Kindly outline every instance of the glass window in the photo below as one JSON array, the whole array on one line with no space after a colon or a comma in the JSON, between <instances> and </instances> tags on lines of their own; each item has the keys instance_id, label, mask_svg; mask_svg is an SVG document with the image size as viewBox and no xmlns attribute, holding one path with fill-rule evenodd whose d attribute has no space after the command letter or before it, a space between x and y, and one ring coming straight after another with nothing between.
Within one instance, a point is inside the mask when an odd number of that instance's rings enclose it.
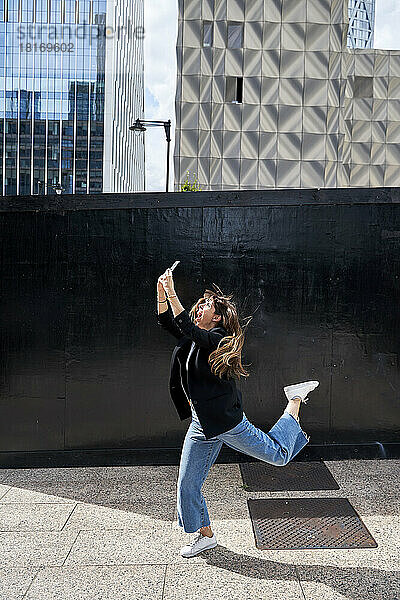
<instances>
[{"instance_id":1,"label":"glass window","mask_svg":"<svg viewBox=\"0 0 400 600\"><path fill-rule=\"evenodd\" d=\"M228 76L226 78L225 101L235 103L242 103L243 87L243 77L232 77Z\"/></svg>"},{"instance_id":2,"label":"glass window","mask_svg":"<svg viewBox=\"0 0 400 600\"><path fill-rule=\"evenodd\" d=\"M65 14L64 12L65 23L70 24L76 23L75 22L75 3L70 2L66 2L65 5Z\"/></svg>"},{"instance_id":3,"label":"glass window","mask_svg":"<svg viewBox=\"0 0 400 600\"><path fill-rule=\"evenodd\" d=\"M203 47L211 47L213 44L213 22L208 21L204 21L203 24Z\"/></svg>"},{"instance_id":4,"label":"glass window","mask_svg":"<svg viewBox=\"0 0 400 600\"><path fill-rule=\"evenodd\" d=\"M228 23L227 32L227 48L243 48L243 23Z\"/></svg>"},{"instance_id":5,"label":"glass window","mask_svg":"<svg viewBox=\"0 0 400 600\"><path fill-rule=\"evenodd\" d=\"M82 0L79 4L79 22L82 24L89 23L89 13L90 5L89 0Z\"/></svg>"},{"instance_id":6,"label":"glass window","mask_svg":"<svg viewBox=\"0 0 400 600\"><path fill-rule=\"evenodd\" d=\"M367 97L373 97L373 77L355 76L353 86L353 96L358 98Z\"/></svg>"},{"instance_id":7,"label":"glass window","mask_svg":"<svg viewBox=\"0 0 400 600\"><path fill-rule=\"evenodd\" d=\"M29 23L33 21L33 4L32 0L22 0L22 22L27 22Z\"/></svg>"},{"instance_id":8,"label":"glass window","mask_svg":"<svg viewBox=\"0 0 400 600\"><path fill-rule=\"evenodd\" d=\"M50 20L51 23L59 23L61 20L61 0L51 0L50 9L51 13Z\"/></svg>"}]
</instances>

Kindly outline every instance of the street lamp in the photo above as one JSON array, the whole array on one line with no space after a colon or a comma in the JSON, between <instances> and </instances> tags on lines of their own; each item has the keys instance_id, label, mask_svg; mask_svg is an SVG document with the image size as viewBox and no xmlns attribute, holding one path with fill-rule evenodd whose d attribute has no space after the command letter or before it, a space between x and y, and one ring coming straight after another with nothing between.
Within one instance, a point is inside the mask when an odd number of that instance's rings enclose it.
<instances>
[{"instance_id":1,"label":"street lamp","mask_svg":"<svg viewBox=\"0 0 400 600\"><path fill-rule=\"evenodd\" d=\"M64 189L59 182L54 186L52 186L56 193L56 194L60 195Z\"/></svg>"},{"instance_id":2,"label":"street lamp","mask_svg":"<svg viewBox=\"0 0 400 600\"><path fill-rule=\"evenodd\" d=\"M57 195L60 195L64 190L65 189L61 186L60 182L58 182L55 184L47 183L47 188L51 188Z\"/></svg>"},{"instance_id":3,"label":"street lamp","mask_svg":"<svg viewBox=\"0 0 400 600\"><path fill-rule=\"evenodd\" d=\"M56 194L60 195L64 190L65 189L61 186L60 182L59 182L54 185L49 183L47 183L46 187L48 190L49 186L52 190L54 190ZM41 186L44 186L44 182L43 182L40 180L37 181L38 187L38 195L40 195Z\"/></svg>"},{"instance_id":4,"label":"street lamp","mask_svg":"<svg viewBox=\"0 0 400 600\"><path fill-rule=\"evenodd\" d=\"M170 135L171 125L171 120L165 121L149 120L145 120L137 119L133 125L128 128L133 131L137 134L139 134L146 131L147 127L164 127L166 136L167 146L167 157L166 180L166 192L170 191L169 190L169 163L170 143L171 139Z\"/></svg>"}]
</instances>

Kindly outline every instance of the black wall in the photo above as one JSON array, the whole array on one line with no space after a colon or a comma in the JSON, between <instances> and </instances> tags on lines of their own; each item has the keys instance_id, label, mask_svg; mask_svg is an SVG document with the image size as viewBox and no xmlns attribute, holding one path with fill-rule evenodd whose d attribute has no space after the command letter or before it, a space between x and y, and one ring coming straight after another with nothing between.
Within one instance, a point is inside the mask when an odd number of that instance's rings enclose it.
<instances>
[{"instance_id":1,"label":"black wall","mask_svg":"<svg viewBox=\"0 0 400 600\"><path fill-rule=\"evenodd\" d=\"M398 441L400 426L400 189L354 189L176 193L0 198L1 277L0 336L0 451L169 447L180 447L190 420L180 421L168 393L169 363L175 340L158 326L156 318L156 282L159 275L178 258L182 262L175 271L176 291L187 310L213 281L227 292L234 292L243 317L255 313L248 328L243 360L252 375L239 383L247 416L254 424L268 430L280 416L286 404L282 386L315 378L321 382L301 411L303 429L311 435L311 443Z\"/></svg>"}]
</instances>

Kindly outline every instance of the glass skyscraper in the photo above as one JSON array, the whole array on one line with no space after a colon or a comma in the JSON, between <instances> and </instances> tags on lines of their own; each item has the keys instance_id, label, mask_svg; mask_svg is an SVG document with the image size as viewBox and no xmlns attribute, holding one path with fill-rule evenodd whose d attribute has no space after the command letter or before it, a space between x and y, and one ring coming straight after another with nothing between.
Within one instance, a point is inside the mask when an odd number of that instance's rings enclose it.
<instances>
[{"instance_id":1,"label":"glass skyscraper","mask_svg":"<svg viewBox=\"0 0 400 600\"><path fill-rule=\"evenodd\" d=\"M137 26L143 27L143 0L127 0L119 3L119 12L105 0L0 0L0 191L2 195L66 193L82 194L116 190L130 192L144 188L144 154L143 139L132 135L128 128L134 119L143 117L143 36L138 35ZM116 32L121 18L131 26L131 32ZM108 146L112 143L120 145L122 140L125 146L123 156ZM120 65L130 65L130 78ZM120 132L121 125L126 126L126 132Z\"/></svg>"},{"instance_id":2,"label":"glass skyscraper","mask_svg":"<svg viewBox=\"0 0 400 600\"><path fill-rule=\"evenodd\" d=\"M351 48L373 48L375 14L375 0L349 0L349 25L347 42L347 46Z\"/></svg>"}]
</instances>

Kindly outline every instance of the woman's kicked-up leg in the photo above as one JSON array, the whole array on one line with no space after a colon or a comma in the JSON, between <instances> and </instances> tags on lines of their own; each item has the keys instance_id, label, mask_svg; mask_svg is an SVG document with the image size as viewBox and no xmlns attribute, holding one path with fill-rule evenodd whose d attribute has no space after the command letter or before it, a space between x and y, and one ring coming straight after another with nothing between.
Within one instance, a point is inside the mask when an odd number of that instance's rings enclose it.
<instances>
[{"instance_id":1,"label":"woman's kicked-up leg","mask_svg":"<svg viewBox=\"0 0 400 600\"><path fill-rule=\"evenodd\" d=\"M270 430L267 434L249 422L245 414L242 421L234 428L216 437L234 449L273 465L278 466L284 466L294 458L309 441L309 438L301 428L299 423L294 415L284 412L280 418Z\"/></svg>"}]
</instances>

